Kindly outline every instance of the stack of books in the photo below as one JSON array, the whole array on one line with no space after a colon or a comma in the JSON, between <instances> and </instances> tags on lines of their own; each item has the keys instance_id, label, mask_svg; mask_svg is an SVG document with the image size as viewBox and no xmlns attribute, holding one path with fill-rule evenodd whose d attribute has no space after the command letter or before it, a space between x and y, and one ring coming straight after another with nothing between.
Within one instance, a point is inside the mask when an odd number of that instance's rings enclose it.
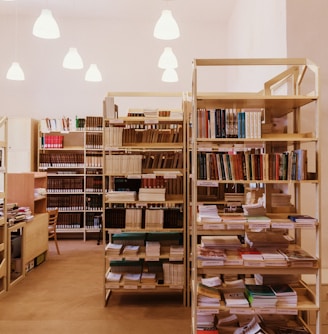
<instances>
[{"instance_id":1,"label":"stack of books","mask_svg":"<svg viewBox=\"0 0 328 334\"><path fill-rule=\"evenodd\" d=\"M123 278L124 284L129 285L136 285L140 282L141 274L139 273L124 273Z\"/></svg>"},{"instance_id":2,"label":"stack of books","mask_svg":"<svg viewBox=\"0 0 328 334\"><path fill-rule=\"evenodd\" d=\"M239 250L240 255L243 260L243 264L246 266L250 266L263 267L265 266L265 263L263 257L261 253L257 248L253 247L240 247Z\"/></svg>"},{"instance_id":3,"label":"stack of books","mask_svg":"<svg viewBox=\"0 0 328 334\"><path fill-rule=\"evenodd\" d=\"M123 251L124 252L122 252L126 259L133 258L135 259L137 256L139 252L140 246L138 245L125 245Z\"/></svg>"},{"instance_id":4,"label":"stack of books","mask_svg":"<svg viewBox=\"0 0 328 334\"><path fill-rule=\"evenodd\" d=\"M135 201L136 199L136 192L134 191L110 191L106 193L105 198L106 196L106 201L111 202L122 202Z\"/></svg>"},{"instance_id":5,"label":"stack of books","mask_svg":"<svg viewBox=\"0 0 328 334\"><path fill-rule=\"evenodd\" d=\"M202 236L201 239L201 246L207 248L232 249L236 249L240 247L241 243L238 237L239 236L212 236L208 235L210 236Z\"/></svg>"},{"instance_id":6,"label":"stack of books","mask_svg":"<svg viewBox=\"0 0 328 334\"><path fill-rule=\"evenodd\" d=\"M182 245L171 245L170 248L169 253L169 257L170 261L183 261L184 249Z\"/></svg>"},{"instance_id":7,"label":"stack of books","mask_svg":"<svg viewBox=\"0 0 328 334\"><path fill-rule=\"evenodd\" d=\"M245 216L242 214L224 214L226 215L221 215L222 220L226 227L226 229L231 230L231 229L236 230L241 229L239 230L244 230L245 228L245 224L247 220Z\"/></svg>"},{"instance_id":8,"label":"stack of books","mask_svg":"<svg viewBox=\"0 0 328 334\"><path fill-rule=\"evenodd\" d=\"M307 252L304 250L300 248L297 248L293 249L284 249L279 251L285 256L285 257L289 266L294 267L314 267L317 263L317 258L311 255Z\"/></svg>"},{"instance_id":9,"label":"stack of books","mask_svg":"<svg viewBox=\"0 0 328 334\"><path fill-rule=\"evenodd\" d=\"M123 247L123 244L108 243L105 248L106 254L113 256L118 255L120 255L121 251Z\"/></svg>"},{"instance_id":10,"label":"stack of books","mask_svg":"<svg viewBox=\"0 0 328 334\"><path fill-rule=\"evenodd\" d=\"M269 285L256 285L252 284L254 285L247 285L245 286L246 290L246 296L248 300L252 307L256 307L263 308L265 307L270 308L270 307L275 308L277 303L277 297L272 289Z\"/></svg>"},{"instance_id":11,"label":"stack of books","mask_svg":"<svg viewBox=\"0 0 328 334\"><path fill-rule=\"evenodd\" d=\"M212 247L206 247L199 245L198 245L197 249L197 253L198 265L201 266L219 266L224 265L225 259L226 259L226 255L224 249Z\"/></svg>"},{"instance_id":12,"label":"stack of books","mask_svg":"<svg viewBox=\"0 0 328 334\"><path fill-rule=\"evenodd\" d=\"M166 189L164 188L140 188L139 191L139 201L146 201L150 202L155 201L165 201L165 193Z\"/></svg>"},{"instance_id":13,"label":"stack of books","mask_svg":"<svg viewBox=\"0 0 328 334\"><path fill-rule=\"evenodd\" d=\"M225 226L222 222L222 220L218 213L217 206L215 205L199 205L198 210L198 214L197 221L200 227L207 230L210 229L223 229L226 227Z\"/></svg>"},{"instance_id":14,"label":"stack of books","mask_svg":"<svg viewBox=\"0 0 328 334\"><path fill-rule=\"evenodd\" d=\"M298 300L296 291L288 284L272 284L271 287L273 291L277 297L277 302L276 306L284 308L285 307L289 308L290 307L295 307L297 306L297 302Z\"/></svg>"},{"instance_id":15,"label":"stack of books","mask_svg":"<svg viewBox=\"0 0 328 334\"><path fill-rule=\"evenodd\" d=\"M108 282L112 282L119 283L122 277L122 275L123 274L119 273L108 272L106 275L106 279Z\"/></svg>"},{"instance_id":16,"label":"stack of books","mask_svg":"<svg viewBox=\"0 0 328 334\"><path fill-rule=\"evenodd\" d=\"M152 285L156 284L156 274L154 273L149 273L143 272L141 275L141 280L140 280L143 285L149 285L154 286Z\"/></svg>"},{"instance_id":17,"label":"stack of books","mask_svg":"<svg viewBox=\"0 0 328 334\"><path fill-rule=\"evenodd\" d=\"M220 306L221 296L219 289L215 287L211 287L199 282L197 286L197 303L199 307L204 306L209 307L207 306L214 307L218 307Z\"/></svg>"},{"instance_id":18,"label":"stack of books","mask_svg":"<svg viewBox=\"0 0 328 334\"><path fill-rule=\"evenodd\" d=\"M308 227L309 228L313 228L317 222L317 219L313 217L308 215L296 214L287 215L289 216L287 217L293 222L294 222L295 227L299 227L304 228Z\"/></svg>"},{"instance_id":19,"label":"stack of books","mask_svg":"<svg viewBox=\"0 0 328 334\"><path fill-rule=\"evenodd\" d=\"M223 292L223 294L226 306L230 308L233 307L249 307L249 303L245 295L244 290L245 289L228 289Z\"/></svg>"},{"instance_id":20,"label":"stack of books","mask_svg":"<svg viewBox=\"0 0 328 334\"><path fill-rule=\"evenodd\" d=\"M160 255L160 242L156 241L146 241L146 258L148 259L152 258L156 258L158 259Z\"/></svg>"},{"instance_id":21,"label":"stack of books","mask_svg":"<svg viewBox=\"0 0 328 334\"><path fill-rule=\"evenodd\" d=\"M285 235L279 232L268 231L262 232L255 232L247 231L245 235L245 243L252 247L258 248L259 247L269 247L273 248L274 247L278 249L284 248L288 248L288 246L293 239L290 235Z\"/></svg>"}]
</instances>

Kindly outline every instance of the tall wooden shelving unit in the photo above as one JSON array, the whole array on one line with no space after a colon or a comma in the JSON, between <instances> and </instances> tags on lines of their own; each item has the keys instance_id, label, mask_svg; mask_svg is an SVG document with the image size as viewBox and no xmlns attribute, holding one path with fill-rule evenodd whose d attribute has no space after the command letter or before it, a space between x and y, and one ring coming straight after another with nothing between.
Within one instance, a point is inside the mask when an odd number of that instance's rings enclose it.
<instances>
[{"instance_id":1,"label":"tall wooden shelving unit","mask_svg":"<svg viewBox=\"0 0 328 334\"><path fill-rule=\"evenodd\" d=\"M7 199L6 201L7 178L6 174L7 172L6 168L7 158L7 117L1 117L0 122L0 127L4 130L0 132L4 135L2 136L0 141L1 159L0 171L1 185L1 190L0 194L2 209L2 214L0 218L0 295L2 295L6 292L7 288L7 274L8 276L7 267L7 250L8 246L7 233L7 222L6 207Z\"/></svg>"},{"instance_id":2,"label":"tall wooden shelving unit","mask_svg":"<svg viewBox=\"0 0 328 334\"><path fill-rule=\"evenodd\" d=\"M262 319L260 326L267 326L265 319L278 315L285 318L285 325L290 322L289 326L297 321L306 327L304 314L308 311L315 315L315 333L320 334L320 224L320 181L319 134L318 130L319 118L319 90L317 66L307 59L194 59L193 64L192 112L191 165L191 222L192 226L191 241L191 277L192 333L206 333L198 323L198 316L208 314L213 321L213 326L223 314L237 314L259 315ZM199 223L199 205L216 205L219 216L224 214L220 211L221 199L215 196L215 190L222 186L239 186L245 189L245 196L249 189L258 190L263 196L266 212L271 222L264 228L259 228L254 231L283 233L292 236L293 240L289 246L304 249L314 257L313 266L292 267L287 260L287 266L243 265L202 265L199 260L198 254L203 236L240 236L241 240L253 229L247 218L239 229L228 229L228 223L222 223L212 229ZM291 283L298 295L297 307L287 308L272 307L263 309L249 306L246 310L236 307L230 309L226 306L223 295L225 290L224 279L228 274L243 277L247 283L256 275L279 275L281 279L291 275L298 280ZM219 135L210 135L211 123L207 110L232 110L237 113L243 111L258 111L260 116L260 128L259 135L254 139L254 133L244 138L243 134ZM272 173L272 166L265 157L300 150L307 153L307 165L303 166L304 174L294 177L280 175L278 167L276 173ZM218 288L221 299L218 307L199 306L197 299L198 295L198 284L201 279L216 276L223 278L223 283ZM242 175L238 174L235 169L231 176L224 179L216 169L216 177L209 164L201 165L199 157L203 154L207 159L211 154L218 155L224 153L230 156L229 161L235 166L241 167ZM262 162L249 168L255 174L254 166L258 166L259 177L250 176L242 163L232 160L231 155L246 155L246 151L261 156ZM296 228L287 216L291 214L308 214L316 218L316 223L309 229ZM215 89L207 93L202 93L205 80L208 75L215 75L217 80ZM229 82L234 87L241 87L242 78L247 78L246 87L239 92L225 87ZM251 89L252 80L258 76L265 78L259 88ZM286 204L276 205L274 200L277 193L290 201ZM310 276L315 283L314 293L310 291L305 281L306 276Z\"/></svg>"},{"instance_id":3,"label":"tall wooden shelving unit","mask_svg":"<svg viewBox=\"0 0 328 334\"><path fill-rule=\"evenodd\" d=\"M65 119L53 119L41 120L39 128L38 170L47 172L48 177L47 192L47 208L59 207L59 215L57 228L58 234L80 234L85 241L89 233L100 233L100 217L102 213L102 205L103 201L102 194L103 152L103 118L99 116L89 116L72 121Z\"/></svg>"},{"instance_id":4,"label":"tall wooden shelving unit","mask_svg":"<svg viewBox=\"0 0 328 334\"><path fill-rule=\"evenodd\" d=\"M185 201L186 177L186 148L185 105L182 94L143 92L110 92L105 99L106 110L105 127L104 207L103 222L104 258L104 298L106 306L111 293L180 293L185 304L187 289L186 282L186 212ZM149 253L148 245L159 242L159 253ZM127 254L128 246L139 246L138 253L131 255ZM109 246L122 245L121 249L115 254L110 253ZM132 282L127 281L129 274L137 274L136 281ZM120 107L124 104L129 104L125 117ZM143 281L147 274L154 275L149 283ZM143 195L143 191L155 191L158 195ZM169 252L178 248L180 252L176 255ZM118 280L111 280L112 276L119 276ZM133 197L127 198L128 193ZM137 161L133 168L133 161ZM131 213L133 218L129 219Z\"/></svg>"}]
</instances>

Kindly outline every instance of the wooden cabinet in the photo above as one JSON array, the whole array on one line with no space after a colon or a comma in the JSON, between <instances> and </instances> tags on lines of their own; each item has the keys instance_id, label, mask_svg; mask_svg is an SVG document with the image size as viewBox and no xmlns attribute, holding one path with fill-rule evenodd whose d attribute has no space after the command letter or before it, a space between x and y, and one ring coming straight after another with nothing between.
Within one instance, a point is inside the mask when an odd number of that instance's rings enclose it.
<instances>
[{"instance_id":1,"label":"wooden cabinet","mask_svg":"<svg viewBox=\"0 0 328 334\"><path fill-rule=\"evenodd\" d=\"M239 314L259 315L262 321L254 320L263 329L272 327L274 322L277 330L278 323L283 317L285 326L306 326L303 311L311 311L314 316L315 333L320 333L319 304L320 288L320 211L319 140L318 67L307 59L194 59L193 66L192 118L191 122L192 136L190 141L191 205L190 222L192 230L191 245L192 299L192 319L193 333L203 333L202 328L213 326L219 329L228 313L238 318ZM243 295L248 295L247 285L266 285L285 282L297 291L297 304L292 307L282 307L277 304L270 307L256 307L248 297L248 308L227 307L224 293L237 279L241 279ZM219 304L212 306L205 306L199 302L203 289L204 279L218 277ZM295 264L287 255L288 251L298 253L307 252L312 261ZM314 221L306 225L296 224L290 219L290 215L301 215L310 214ZM315 283L315 294L304 285L302 279L303 274L310 275ZM273 257L274 253L285 254L279 265L265 260L265 254ZM218 253L222 251L220 259L203 256L206 249L213 252L209 239ZM214 90L208 92L207 77L214 74L217 80ZM283 246L274 243L272 237L282 237L289 242ZM250 261L242 254L258 252L257 260ZM209 218L205 212L213 208L216 216ZM254 216L267 216L267 221L258 222ZM253 78L263 78L262 83L255 84ZM227 240L234 242L227 251ZM217 247L218 242L225 242L225 246ZM242 212L235 211L240 207ZM273 283L265 283L274 279Z\"/></svg>"},{"instance_id":2,"label":"wooden cabinet","mask_svg":"<svg viewBox=\"0 0 328 334\"><path fill-rule=\"evenodd\" d=\"M31 172L37 170L36 162L37 160L37 135L38 121L34 119L29 118L15 117L8 117L8 160L7 164L8 172L13 173Z\"/></svg>"},{"instance_id":3,"label":"wooden cabinet","mask_svg":"<svg viewBox=\"0 0 328 334\"><path fill-rule=\"evenodd\" d=\"M32 214L46 212L47 196L46 197L47 181L47 173L43 172L31 172L27 173L8 173L7 178L8 182L8 190L7 203L16 203L22 207L30 207Z\"/></svg>"},{"instance_id":4,"label":"wooden cabinet","mask_svg":"<svg viewBox=\"0 0 328 334\"><path fill-rule=\"evenodd\" d=\"M105 119L105 148L103 238L105 247L104 258L104 296L106 304L111 293L176 293L181 295L185 304L187 290L185 278L186 274L186 209L185 205L186 173L186 130L182 94L158 93L127 93L109 93L106 98L113 100L111 105L117 104L116 111L122 113L120 106L129 102L129 107L126 115ZM148 109L150 99L154 102L157 108ZM173 98L177 108L168 107Z\"/></svg>"},{"instance_id":5,"label":"wooden cabinet","mask_svg":"<svg viewBox=\"0 0 328 334\"><path fill-rule=\"evenodd\" d=\"M99 223L102 212L103 200L102 196L103 154L103 118L99 116L88 116L84 118L76 119L74 124L66 119L49 119L40 121L39 134L38 165L38 170L47 173L47 208L53 208L58 207L59 211L57 230L58 234L80 234L85 241L89 233L101 232Z\"/></svg>"}]
</instances>

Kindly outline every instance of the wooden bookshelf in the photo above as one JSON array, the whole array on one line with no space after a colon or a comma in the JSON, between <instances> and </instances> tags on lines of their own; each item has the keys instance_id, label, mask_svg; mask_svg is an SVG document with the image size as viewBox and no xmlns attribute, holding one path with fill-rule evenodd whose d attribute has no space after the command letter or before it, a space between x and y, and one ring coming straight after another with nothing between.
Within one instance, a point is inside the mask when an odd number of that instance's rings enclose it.
<instances>
[{"instance_id":1,"label":"wooden bookshelf","mask_svg":"<svg viewBox=\"0 0 328 334\"><path fill-rule=\"evenodd\" d=\"M106 305L111 293L179 293L182 297L182 302L186 304L187 288L185 279L187 258L186 249L186 215L185 200L186 178L186 137L185 114L182 94L156 93L113 92L106 96L104 105L112 110L104 109L105 119L104 136L105 140L104 169L104 195L103 238L105 246L104 287L104 300ZM107 247L112 244L124 244L119 254L111 254ZM138 246L138 253L126 256L125 251L130 245ZM151 282L144 282L142 276L147 272L156 276ZM129 106L125 116L119 107L128 101ZM149 252L148 248L153 242L157 246L155 254ZM132 282L126 280L130 273L139 276ZM156 107L148 109L149 99L155 101ZM175 107L168 107L169 101L174 101ZM178 255L169 253L178 247ZM120 280L112 281L112 276L119 276ZM134 265L126 260L134 260ZM182 109L177 107L183 105Z\"/></svg>"},{"instance_id":2,"label":"wooden bookshelf","mask_svg":"<svg viewBox=\"0 0 328 334\"><path fill-rule=\"evenodd\" d=\"M100 233L99 217L101 216L103 199L102 194L103 188L102 184L103 166L103 116L86 116L85 118L67 119L45 119L40 122L39 131L38 170L46 172L48 177L47 190L47 208L59 207L57 230L59 234L80 234L85 241L90 233Z\"/></svg>"},{"instance_id":3,"label":"wooden bookshelf","mask_svg":"<svg viewBox=\"0 0 328 334\"><path fill-rule=\"evenodd\" d=\"M192 96L193 108L190 120L191 133L188 141L191 158L190 171L191 188L189 192L191 209L189 213L191 240L190 249L191 281L192 333L196 334L200 328L215 326L220 333L220 321L226 312L237 315L241 313L258 314L263 318L259 324L265 330L271 327L269 321L283 317L285 323L290 322L290 327L303 326L308 329L306 314L311 311L311 333L320 333L320 248L320 206L319 125L318 67L307 59L292 58L288 59L194 59L193 64L193 89ZM297 291L297 303L292 307L275 306L260 308L249 303L248 308L226 307L223 297L218 307L204 306L199 303L198 283L203 279L217 276L222 280L217 287L220 291L228 287L230 282L242 278L242 284L266 284L267 280L276 279L275 283L285 281ZM266 243L262 252L256 252L257 245L250 249L250 232L280 235L286 234L290 238L287 246L274 246L272 240ZM222 261L201 257L206 252L206 240L211 240L216 246L219 240L235 240L234 246L222 246L226 256ZM306 251L309 255L308 261L294 263L290 257L283 256L278 264L265 260L264 253L274 254L269 245L287 255L286 247L298 254ZM241 212L229 211L225 191L238 187L238 199ZM211 92L201 92L209 69L215 73L218 79L216 88ZM308 214L314 217L314 224L295 225L288 216L293 214ZM252 222L246 208L252 209L252 204L258 204L267 221ZM266 78L255 92L249 90L251 77L256 73L260 77ZM205 206L214 208L219 217L209 219L200 215ZM225 90L225 83L234 78L236 86L240 87L240 92ZM257 255L256 260L246 260L241 257L242 249ZM311 277L314 287L311 291L302 281L304 275ZM227 222L229 217L238 214L245 218L241 223ZM202 314L208 314L207 324L200 323ZM265 313L270 313L271 320L267 321ZM243 79L249 78L242 88ZM221 250L218 245L211 249ZM222 91L218 92L217 87L222 87ZM226 214L227 221L222 220Z\"/></svg>"}]
</instances>

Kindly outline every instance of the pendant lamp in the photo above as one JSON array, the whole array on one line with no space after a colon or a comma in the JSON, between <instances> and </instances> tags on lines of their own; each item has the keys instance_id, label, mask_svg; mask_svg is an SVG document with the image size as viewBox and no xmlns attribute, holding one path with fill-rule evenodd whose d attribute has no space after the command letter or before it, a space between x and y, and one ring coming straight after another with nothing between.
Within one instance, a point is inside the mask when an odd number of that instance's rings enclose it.
<instances>
[{"instance_id":1,"label":"pendant lamp","mask_svg":"<svg viewBox=\"0 0 328 334\"><path fill-rule=\"evenodd\" d=\"M171 10L163 10L161 15L155 26L153 34L155 38L165 40L170 40L177 39L180 35L180 31L177 23L172 14Z\"/></svg>"},{"instance_id":2,"label":"pendant lamp","mask_svg":"<svg viewBox=\"0 0 328 334\"><path fill-rule=\"evenodd\" d=\"M178 82L178 76L176 70L171 68L167 68L169 69L165 69L162 76L162 81L165 82L171 83L174 82Z\"/></svg>"},{"instance_id":3,"label":"pendant lamp","mask_svg":"<svg viewBox=\"0 0 328 334\"><path fill-rule=\"evenodd\" d=\"M85 75L85 81L94 82L101 82L102 80L102 76L100 71L99 70L97 65L95 64L91 64Z\"/></svg>"},{"instance_id":4,"label":"pendant lamp","mask_svg":"<svg viewBox=\"0 0 328 334\"><path fill-rule=\"evenodd\" d=\"M82 69L84 65L83 66L83 61L76 48L74 47L70 47L68 52L64 58L63 63L63 67L67 69Z\"/></svg>"},{"instance_id":5,"label":"pendant lamp","mask_svg":"<svg viewBox=\"0 0 328 334\"><path fill-rule=\"evenodd\" d=\"M23 71L19 63L17 62L13 62L7 72L6 77L8 80L23 81L25 80L25 76Z\"/></svg>"},{"instance_id":6,"label":"pendant lamp","mask_svg":"<svg viewBox=\"0 0 328 334\"><path fill-rule=\"evenodd\" d=\"M34 24L33 29L33 35L40 38L47 39L56 39L60 37L60 31L57 23L52 14L51 10L47 9L42 9L40 16L37 19Z\"/></svg>"},{"instance_id":7,"label":"pendant lamp","mask_svg":"<svg viewBox=\"0 0 328 334\"><path fill-rule=\"evenodd\" d=\"M162 69L165 69L170 68L174 69L178 67L178 62L176 57L174 53L173 52L171 47L165 47L163 52L160 57L158 63L158 67Z\"/></svg>"}]
</instances>

